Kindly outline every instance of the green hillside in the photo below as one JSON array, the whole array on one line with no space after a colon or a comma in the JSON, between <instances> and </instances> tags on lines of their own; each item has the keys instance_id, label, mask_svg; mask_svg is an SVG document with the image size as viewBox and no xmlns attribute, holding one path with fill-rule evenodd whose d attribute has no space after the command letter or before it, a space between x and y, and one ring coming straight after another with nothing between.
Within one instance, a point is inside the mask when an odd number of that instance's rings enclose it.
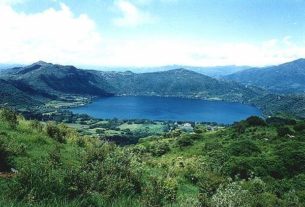
<instances>
[{"instance_id":1,"label":"green hillside","mask_svg":"<svg viewBox=\"0 0 305 207\"><path fill-rule=\"evenodd\" d=\"M162 72L146 73L118 72L107 72L83 70L78 69L72 66L64 66L47 63L40 61L29 66L16 68L7 71L1 76L12 83L16 87L26 93L36 96L40 95L50 99L54 99L69 95L103 96L112 95L123 95L168 96L196 98L226 100L244 102L257 95L256 91L250 89L235 83L217 80L195 72L183 69L170 70Z\"/></svg>"},{"instance_id":2,"label":"green hillside","mask_svg":"<svg viewBox=\"0 0 305 207\"><path fill-rule=\"evenodd\" d=\"M0 176L0 206L181 206L290 206L305 206L305 200L305 162L305 122L286 119L274 118L267 119L267 123L259 118L252 117L231 127L211 129L203 125L195 125L195 133L191 134L175 130L158 137L141 139L139 143L132 146L120 147L104 141L79 135L78 133L62 124L46 123L40 123L36 121L28 121L8 110L2 110L0 126L0 151L1 155Z\"/></svg>"},{"instance_id":3,"label":"green hillside","mask_svg":"<svg viewBox=\"0 0 305 207\"><path fill-rule=\"evenodd\" d=\"M0 74L0 84L4 85L0 89L3 98L0 102L1 105L13 106L23 109L35 105L41 108L59 108L85 104L98 97L113 96L151 96L174 97L192 98L210 100L220 100L251 104L261 109L265 116L280 114L301 117L305 117L305 99L302 94L292 95L286 95L274 93L267 90L250 85L245 86L235 82L215 79L199 73L183 69L176 69L167 71L146 73L120 72L85 70L78 69L73 66L65 66L47 63L41 61L28 66L9 69ZM302 67L298 65L303 62L300 60L282 65L286 69L280 69L280 72L297 69L302 72ZM261 78L254 78L258 81L265 76L251 74L250 77L259 77ZM286 81L285 74L274 72L270 73L280 75ZM269 71L269 69L261 69L261 71ZM278 79L277 84L282 84ZM275 79L269 77L270 81Z\"/></svg>"},{"instance_id":4,"label":"green hillside","mask_svg":"<svg viewBox=\"0 0 305 207\"><path fill-rule=\"evenodd\" d=\"M128 95L161 96L182 97L206 99L225 100L239 102L247 102L252 98L258 96L259 93L264 93L260 90L255 90L251 88L247 88L236 83L218 80L193 71L182 69L177 69L162 72L144 73L120 72L96 72L96 74L102 78L114 88L110 92L117 95Z\"/></svg>"},{"instance_id":5,"label":"green hillside","mask_svg":"<svg viewBox=\"0 0 305 207\"><path fill-rule=\"evenodd\" d=\"M225 77L227 79L239 82L244 84L253 85L267 89L271 91L285 93L305 93L305 59L299 59L297 60L276 66L263 68L251 69L246 70L232 74Z\"/></svg>"},{"instance_id":6,"label":"green hillside","mask_svg":"<svg viewBox=\"0 0 305 207\"><path fill-rule=\"evenodd\" d=\"M39 95L49 99L54 99L62 97L60 96L74 95L97 96L103 96L110 95L102 88L103 84L103 80L97 79L98 78L88 71L78 69L73 66L68 66L56 65L40 61L31 65L23 67L12 68L1 75L2 78L6 80L11 82L14 86L23 91L33 96L37 96Z\"/></svg>"},{"instance_id":7,"label":"green hillside","mask_svg":"<svg viewBox=\"0 0 305 207\"><path fill-rule=\"evenodd\" d=\"M15 87L14 85L7 81L3 80L0 79L0 104L2 105L6 105L12 107L18 107L18 108L22 107L26 108L30 108L41 104L40 102L34 99L29 95Z\"/></svg>"}]
</instances>

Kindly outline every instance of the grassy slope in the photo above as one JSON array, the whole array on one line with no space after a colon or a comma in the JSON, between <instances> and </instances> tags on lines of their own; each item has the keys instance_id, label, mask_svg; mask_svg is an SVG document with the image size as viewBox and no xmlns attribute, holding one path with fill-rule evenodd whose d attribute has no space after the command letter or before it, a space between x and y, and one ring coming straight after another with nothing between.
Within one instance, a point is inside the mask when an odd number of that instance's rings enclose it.
<instances>
[{"instance_id":1,"label":"grassy slope","mask_svg":"<svg viewBox=\"0 0 305 207\"><path fill-rule=\"evenodd\" d=\"M229 176L222 172L222 167L227 164L227 159L223 165L219 165L219 159L213 155L217 152L221 152L221 156L227 154L231 145L237 141L247 140L251 139L262 152L258 155L245 156L245 158L258 159L256 158L268 159L274 157L279 145L284 144L291 141L287 137L279 138L275 126L261 126L259 127L246 127L244 133L236 133L235 128L226 128L211 132L203 131L190 139L189 135L173 132L166 137L162 137L155 139L142 139L139 145L129 147L131 151L135 152L136 159L140 160L139 169L145 174L143 179L148 179L152 176L162 177L163 176L173 178L178 185L177 201L172 206L193 206L199 194L202 190L200 183L210 178L200 178L203 176L219 177L224 182ZM14 130L4 122L0 122L0 131L1 139L4 139L13 155L14 168L20 170L30 161L46 158L55 150L59 148L62 165L67 166L78 166L83 160L86 148L78 146L74 140L70 139L65 143L59 143L47 135L43 130L35 129L30 121L26 121L19 117L19 125ZM289 182L295 178L292 175L289 179L283 178L276 180L268 175L264 175L257 171L255 176L261 176L268 187L267 193L273 196L276 194L273 188L274 183ZM38 204L36 201L33 206L81 206L82 200L73 200L65 201L61 199L57 199ZM110 204L113 206L132 206L140 206L138 198L127 198L121 197ZM0 191L0 206L27 206L26 202L9 201L6 196L5 191ZM295 134L293 141L300 144L304 144L305 139L303 133L294 132ZM158 146L168 145L170 147L164 153L153 155ZM304 192L291 184L290 188L295 188L301 202L304 202ZM287 206L283 200L287 189L280 195L277 202L281 204L280 206ZM192 141L185 145L179 145L179 140L186 138ZM0 185L5 186L4 184L12 180L0 178ZM198 179L198 182L193 182L192 179ZM298 183L301 187L304 183ZM205 126L200 126L203 130ZM101 203L101 206L106 205Z\"/></svg>"}]
</instances>

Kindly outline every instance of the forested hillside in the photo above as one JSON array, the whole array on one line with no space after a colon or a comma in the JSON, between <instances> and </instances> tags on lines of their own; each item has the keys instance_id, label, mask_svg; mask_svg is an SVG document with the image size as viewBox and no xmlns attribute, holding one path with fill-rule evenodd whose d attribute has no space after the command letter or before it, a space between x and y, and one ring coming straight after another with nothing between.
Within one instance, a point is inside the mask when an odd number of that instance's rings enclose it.
<instances>
[{"instance_id":1,"label":"forested hillside","mask_svg":"<svg viewBox=\"0 0 305 207\"><path fill-rule=\"evenodd\" d=\"M305 97L301 94L279 94L269 91L270 88L263 89L256 86L248 85L244 85L230 81L218 80L193 71L182 69L176 69L167 71L147 73L134 73L129 71L123 72L110 72L78 69L73 66L65 66L48 63L40 61L29 66L21 67L17 67L3 71L0 75L0 82L3 86L0 90L4 97L1 101L2 106L8 105L24 111L29 106L37 106L38 110L53 107L57 108L85 104L95 98L109 96L151 96L174 97L192 98L210 100L220 100L251 104L261 109L265 116L279 114L291 116L305 117ZM302 59L294 62L281 65L284 67L280 71L296 70L301 71L301 67ZM266 76L256 75L249 76L256 77L257 80L261 80ZM285 75L274 72L285 80ZM281 80L276 82L281 85ZM261 70L268 71L267 69L259 69ZM301 92L297 90L294 92ZM257 70L251 70L253 72Z\"/></svg>"},{"instance_id":2,"label":"forested hillside","mask_svg":"<svg viewBox=\"0 0 305 207\"><path fill-rule=\"evenodd\" d=\"M245 84L259 86L257 87L262 87L271 91L285 93L305 93L305 59L299 59L294 61L283 64L276 66L264 68L253 68L232 74L225 77L226 79L231 80Z\"/></svg>"}]
</instances>

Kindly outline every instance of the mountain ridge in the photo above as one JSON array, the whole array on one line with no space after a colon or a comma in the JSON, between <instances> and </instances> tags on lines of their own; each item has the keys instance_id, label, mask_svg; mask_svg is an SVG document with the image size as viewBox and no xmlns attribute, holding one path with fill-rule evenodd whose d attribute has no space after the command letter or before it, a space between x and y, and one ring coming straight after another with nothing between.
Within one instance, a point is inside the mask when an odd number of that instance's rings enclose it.
<instances>
[{"instance_id":1,"label":"mountain ridge","mask_svg":"<svg viewBox=\"0 0 305 207\"><path fill-rule=\"evenodd\" d=\"M305 107L298 107L305 104L305 97L301 96L294 96L294 102L289 101L286 96L273 94L264 89L248 84L244 85L230 80L223 80L217 79L189 70L181 68L165 71L142 73L135 73L130 71L120 72L108 71L86 70L79 69L73 66L64 66L56 64L41 62L37 62L28 66L15 68L6 71L6 73L0 73L0 79L7 82L6 88L12 87L12 90L18 90L20 96L27 98L29 102L33 101L37 101L37 105L43 105L55 100L68 102L73 102L73 100L90 99L97 97L114 96L151 96L174 97L189 98L235 102L252 104L263 110L265 114L272 114L280 112L289 113L305 117ZM279 97L282 103L278 103ZM296 106L299 110L293 110Z\"/></svg>"},{"instance_id":2,"label":"mountain ridge","mask_svg":"<svg viewBox=\"0 0 305 207\"><path fill-rule=\"evenodd\" d=\"M275 66L268 67L264 68L255 68L246 70L229 75L224 77L225 79L235 81L247 85L252 85L264 88L273 92L288 93L305 93L305 59L301 58L293 61Z\"/></svg>"}]
</instances>

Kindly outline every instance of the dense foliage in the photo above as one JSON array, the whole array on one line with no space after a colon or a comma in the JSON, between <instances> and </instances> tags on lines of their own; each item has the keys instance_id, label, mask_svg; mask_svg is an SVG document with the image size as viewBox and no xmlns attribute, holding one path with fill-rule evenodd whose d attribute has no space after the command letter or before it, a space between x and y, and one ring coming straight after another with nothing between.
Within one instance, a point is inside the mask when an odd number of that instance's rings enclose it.
<instances>
[{"instance_id":1,"label":"dense foliage","mask_svg":"<svg viewBox=\"0 0 305 207\"><path fill-rule=\"evenodd\" d=\"M80 135L74 130L62 124L50 123L41 123L37 121L27 121L18 114L15 122L15 112L5 110L1 112L0 133L0 153L1 157L0 174L0 206L134 206L209 206L214 207L231 206L305 206L305 150L304 121L286 120L284 125L275 124L274 120L278 120L282 123L284 118L270 120L266 122L257 117L252 117L231 127L219 128L210 131L205 125L195 124L195 133L188 133L175 129L161 136L140 139L138 144L129 146L121 147L109 142ZM289 133L279 134L280 128L289 129Z\"/></svg>"}]
</instances>

